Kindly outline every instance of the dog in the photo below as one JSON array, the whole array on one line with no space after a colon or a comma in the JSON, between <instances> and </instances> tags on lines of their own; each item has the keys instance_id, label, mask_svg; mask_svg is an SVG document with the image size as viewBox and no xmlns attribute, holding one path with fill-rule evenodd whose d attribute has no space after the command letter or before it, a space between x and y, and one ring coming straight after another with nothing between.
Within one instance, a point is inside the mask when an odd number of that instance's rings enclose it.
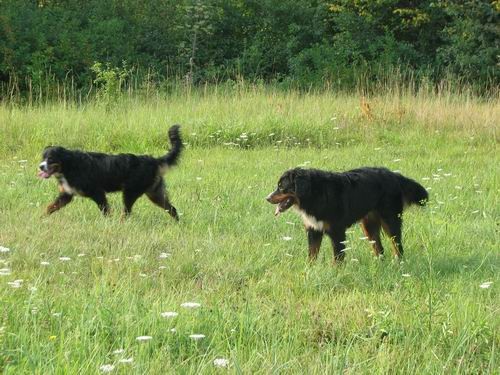
<instances>
[{"instance_id":1,"label":"dog","mask_svg":"<svg viewBox=\"0 0 500 375\"><path fill-rule=\"evenodd\" d=\"M286 171L280 178L276 190L267 196L267 201L277 205L275 212L276 216L292 207L301 215L307 234L310 260L315 260L319 252L323 236L325 232L330 238L333 246L334 262L341 262L345 257L346 229L360 220L362 229L372 245L375 256L380 257L384 251L380 237L381 226L391 240L394 255L398 260L403 256L402 233L402 214L405 207L413 204L424 206L428 200L428 194L425 188L414 180L384 168L366 167L340 173L329 172L315 169L305 169L297 168Z\"/></svg>"},{"instance_id":2,"label":"dog","mask_svg":"<svg viewBox=\"0 0 500 375\"><path fill-rule=\"evenodd\" d=\"M165 184L163 176L167 170L178 162L183 146L180 134L180 125L175 125L170 128L168 133L171 144L171 149L166 155L158 158L146 155L121 154L115 155L93 152L85 152L77 150L71 150L58 146L49 146L43 150L43 161L40 163L38 177L47 179L53 176L58 180L59 196L46 208L46 214L50 215L70 203L76 195L90 198L96 203L100 211L105 215L109 215L110 209L105 193L120 191L123 193L124 217L130 215L133 206L137 199L144 194L155 204L168 212L173 219L179 220L176 208L169 201L165 188Z\"/></svg>"}]
</instances>

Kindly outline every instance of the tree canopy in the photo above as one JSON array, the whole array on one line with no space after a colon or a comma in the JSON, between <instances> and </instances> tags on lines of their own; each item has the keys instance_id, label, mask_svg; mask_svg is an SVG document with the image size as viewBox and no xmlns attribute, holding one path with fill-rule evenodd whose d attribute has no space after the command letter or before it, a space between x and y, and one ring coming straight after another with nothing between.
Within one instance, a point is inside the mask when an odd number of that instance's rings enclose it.
<instances>
[{"instance_id":1,"label":"tree canopy","mask_svg":"<svg viewBox=\"0 0 500 375\"><path fill-rule=\"evenodd\" d=\"M495 85L499 83L500 29L500 1L474 0L226 0L86 0L0 0L0 81L6 82L13 76L28 77L34 82L48 72L56 79L63 80L70 76L81 87L93 80L92 67L96 61L112 67L140 67L154 73L158 78L185 77L193 83L211 82L240 77L251 80L276 81L293 80L304 85L320 84L325 81L342 82L351 86L362 73L368 79L376 79L376 74L396 68L408 71L423 72L436 80L450 73L467 82Z\"/></svg>"}]
</instances>

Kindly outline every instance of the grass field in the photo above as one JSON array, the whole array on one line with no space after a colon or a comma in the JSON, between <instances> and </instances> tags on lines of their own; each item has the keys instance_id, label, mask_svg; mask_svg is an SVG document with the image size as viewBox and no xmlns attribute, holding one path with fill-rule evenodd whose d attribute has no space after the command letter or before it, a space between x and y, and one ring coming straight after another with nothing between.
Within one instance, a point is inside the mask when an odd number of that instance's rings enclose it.
<instances>
[{"instance_id":1,"label":"grass field","mask_svg":"<svg viewBox=\"0 0 500 375\"><path fill-rule=\"evenodd\" d=\"M499 161L497 129L500 117L499 101L449 96L381 96L365 99L362 106L358 96L286 93L264 90L248 90L231 94L213 92L144 100L126 100L107 107L91 104L79 108L63 103L32 108L0 105L0 245L4 247L0 255L0 368L4 374L97 373L108 369L115 373L229 373L456 374L499 374L500 325L499 312ZM336 170L374 164L400 171L427 186L432 199L426 209L412 208L405 213L404 240L407 255L402 265L392 264L389 250L385 260L375 261L359 227L349 230L350 248L343 266L332 266L332 246L325 240L317 265L307 263L306 239L300 219L291 212L274 219L273 208L264 199L285 169L299 165ZM167 128L180 122L187 146L179 166L166 175L171 199L183 216L178 224L142 197L128 220L120 222L121 196L111 195L113 214L103 219L92 201L80 198L51 217L41 217L45 206L57 195L56 183L35 178L42 148L49 143L100 151L163 154L168 147ZM214 366L214 359L228 359L228 369ZM200 308L181 307L184 302L200 302ZM161 312L178 312L176 317L162 317ZM189 337L193 334L204 334L200 341ZM139 336L152 336L150 340L138 341Z\"/></svg>"}]
</instances>

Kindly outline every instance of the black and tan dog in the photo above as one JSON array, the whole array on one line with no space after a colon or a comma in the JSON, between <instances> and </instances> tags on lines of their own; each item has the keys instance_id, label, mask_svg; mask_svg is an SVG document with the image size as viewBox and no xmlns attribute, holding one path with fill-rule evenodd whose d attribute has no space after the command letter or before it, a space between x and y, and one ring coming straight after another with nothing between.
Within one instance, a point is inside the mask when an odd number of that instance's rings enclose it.
<instances>
[{"instance_id":1,"label":"black and tan dog","mask_svg":"<svg viewBox=\"0 0 500 375\"><path fill-rule=\"evenodd\" d=\"M174 219L178 220L176 208L169 202L166 192L163 176L167 169L177 163L182 149L182 144L178 125L174 125L169 130L169 137L171 144L171 149L165 156L158 158L145 155L121 154L115 155L66 149L58 146L51 146L46 148L43 153L43 160L39 166L39 177L46 178L53 176L57 179L60 193L53 203L47 207L47 214L51 214L71 202L74 196L78 195L90 198L96 203L103 214L107 215L110 210L105 194L109 192L123 191L124 215L130 215L133 204L144 193L154 203L168 212Z\"/></svg>"},{"instance_id":2,"label":"black and tan dog","mask_svg":"<svg viewBox=\"0 0 500 375\"><path fill-rule=\"evenodd\" d=\"M342 261L345 254L346 229L356 222L361 220L361 225L366 235L372 244L375 256L383 255L383 249L380 237L381 226L391 240L395 257L399 258L403 256L402 234L402 212L406 205L415 204L423 206L428 199L428 194L424 187L413 180L383 168L373 168L367 167L340 173L335 173L312 169L307 170L298 168L286 171L279 180L277 189L268 196L267 200L273 204L278 204L275 212L276 216L293 206L302 217L307 232L309 248L309 259L316 259L325 233L331 238L335 261Z\"/></svg>"}]
</instances>

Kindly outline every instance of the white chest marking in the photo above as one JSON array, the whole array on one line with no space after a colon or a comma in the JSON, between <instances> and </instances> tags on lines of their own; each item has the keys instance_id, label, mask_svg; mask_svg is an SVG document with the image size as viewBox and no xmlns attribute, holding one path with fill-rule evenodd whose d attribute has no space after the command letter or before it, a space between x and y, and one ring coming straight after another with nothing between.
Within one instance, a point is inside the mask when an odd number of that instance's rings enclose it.
<instances>
[{"instance_id":1,"label":"white chest marking","mask_svg":"<svg viewBox=\"0 0 500 375\"><path fill-rule=\"evenodd\" d=\"M306 228L309 228L314 229L319 231L323 231L325 229L324 226L324 222L316 219L316 218L310 215L309 215L304 211L297 208L296 209L296 210L300 215Z\"/></svg>"},{"instance_id":2,"label":"white chest marking","mask_svg":"<svg viewBox=\"0 0 500 375\"><path fill-rule=\"evenodd\" d=\"M72 195L76 194L76 190L69 185L67 181L63 176L59 181L60 185L64 191L65 192Z\"/></svg>"}]
</instances>

